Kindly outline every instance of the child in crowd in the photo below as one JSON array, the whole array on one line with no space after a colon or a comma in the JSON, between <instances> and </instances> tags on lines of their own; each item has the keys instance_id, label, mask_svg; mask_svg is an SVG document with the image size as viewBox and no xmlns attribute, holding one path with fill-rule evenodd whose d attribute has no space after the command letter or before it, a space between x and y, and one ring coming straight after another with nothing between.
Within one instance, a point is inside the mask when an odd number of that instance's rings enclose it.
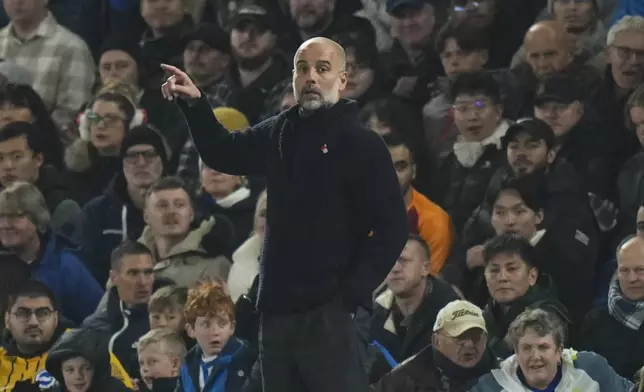
<instances>
[{"instance_id":1,"label":"child in crowd","mask_svg":"<svg viewBox=\"0 0 644 392\"><path fill-rule=\"evenodd\" d=\"M151 329L164 328L168 328L174 331L182 337L187 349L191 349L196 342L187 335L185 327L184 308L186 304L188 293L188 288L174 285L170 285L157 290L150 298L148 305L149 320Z\"/></svg>"},{"instance_id":2,"label":"child in crowd","mask_svg":"<svg viewBox=\"0 0 644 392\"><path fill-rule=\"evenodd\" d=\"M140 391L145 386L148 391L157 392L173 392L177 386L178 377L182 362L186 354L186 349L181 337L174 330L167 328L160 328L158 329L153 329L140 338L137 344L138 357L141 377L143 385L140 385Z\"/></svg>"},{"instance_id":3,"label":"child in crowd","mask_svg":"<svg viewBox=\"0 0 644 392\"><path fill-rule=\"evenodd\" d=\"M235 308L231 298L220 284L213 282L204 282L189 291L185 312L188 334L198 342L188 354L181 369L178 390L189 392L212 392L216 391L237 392L241 391L256 359L256 353L244 342L234 337L235 325Z\"/></svg>"},{"instance_id":4,"label":"child in crowd","mask_svg":"<svg viewBox=\"0 0 644 392\"><path fill-rule=\"evenodd\" d=\"M46 363L46 372L52 377L47 377L43 371L39 378L39 382L41 389L59 392L121 392L130 391L131 382L120 364L108 351L107 339L99 332L87 329L75 329L65 332L59 340L50 348Z\"/></svg>"}]
</instances>

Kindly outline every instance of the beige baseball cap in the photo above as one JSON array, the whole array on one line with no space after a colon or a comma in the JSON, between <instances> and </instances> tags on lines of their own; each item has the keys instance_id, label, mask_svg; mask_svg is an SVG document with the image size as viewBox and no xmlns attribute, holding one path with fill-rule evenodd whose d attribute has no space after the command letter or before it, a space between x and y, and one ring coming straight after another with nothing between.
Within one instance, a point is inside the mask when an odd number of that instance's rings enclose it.
<instances>
[{"instance_id":1,"label":"beige baseball cap","mask_svg":"<svg viewBox=\"0 0 644 392\"><path fill-rule=\"evenodd\" d=\"M472 303L462 300L456 300L451 302L439 311L433 330L434 332L443 331L452 337L457 337L472 328L478 328L487 332L482 310Z\"/></svg>"}]
</instances>

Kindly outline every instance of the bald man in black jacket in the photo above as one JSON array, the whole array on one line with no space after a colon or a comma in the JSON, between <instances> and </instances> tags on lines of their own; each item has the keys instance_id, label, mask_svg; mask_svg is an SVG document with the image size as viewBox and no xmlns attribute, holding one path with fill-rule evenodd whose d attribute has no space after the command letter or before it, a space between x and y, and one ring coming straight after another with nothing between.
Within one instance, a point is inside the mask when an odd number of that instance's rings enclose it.
<instances>
[{"instance_id":1,"label":"bald man in black jacket","mask_svg":"<svg viewBox=\"0 0 644 392\"><path fill-rule=\"evenodd\" d=\"M408 230L405 206L388 150L380 137L359 124L357 103L339 98L347 82L343 48L326 38L314 38L301 45L295 56L293 82L298 105L253 127L246 132L229 134L217 121L204 97L187 75L174 67L162 65L170 75L162 89L168 99L180 98L178 103L187 120L196 146L206 166L232 175L265 175L267 180L268 200L266 239L261 259L258 309L261 315L260 342L264 392L309 392L364 392L369 386L360 358L363 343L357 336L357 319L370 313L372 292L386 277L406 242Z\"/></svg>"}]
</instances>

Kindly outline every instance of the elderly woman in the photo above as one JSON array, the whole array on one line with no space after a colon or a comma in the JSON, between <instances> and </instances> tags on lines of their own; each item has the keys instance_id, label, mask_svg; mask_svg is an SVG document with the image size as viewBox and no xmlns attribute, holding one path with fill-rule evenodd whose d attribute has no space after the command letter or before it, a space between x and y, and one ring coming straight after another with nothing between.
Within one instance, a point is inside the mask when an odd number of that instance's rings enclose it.
<instances>
[{"instance_id":1,"label":"elderly woman","mask_svg":"<svg viewBox=\"0 0 644 392\"><path fill-rule=\"evenodd\" d=\"M501 368L481 378L471 392L494 392L509 391L516 392L525 391L590 392L609 391L613 392L630 391L633 384L616 373L603 357L591 352L579 352L563 348L564 328L557 317L541 309L536 309L523 312L511 325L508 336L516 354L501 363Z\"/></svg>"}]
</instances>

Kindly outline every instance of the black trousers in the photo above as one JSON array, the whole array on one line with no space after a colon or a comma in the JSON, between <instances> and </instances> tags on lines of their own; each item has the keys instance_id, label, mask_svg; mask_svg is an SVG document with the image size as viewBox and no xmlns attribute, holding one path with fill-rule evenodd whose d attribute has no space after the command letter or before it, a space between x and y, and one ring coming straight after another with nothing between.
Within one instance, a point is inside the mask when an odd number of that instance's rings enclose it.
<instances>
[{"instance_id":1,"label":"black trousers","mask_svg":"<svg viewBox=\"0 0 644 392\"><path fill-rule=\"evenodd\" d=\"M259 341L263 392L367 392L369 388L367 375L363 366L366 349L369 317L364 310L359 311L354 317L345 310L340 299L303 313L288 315L261 315Z\"/></svg>"}]
</instances>

